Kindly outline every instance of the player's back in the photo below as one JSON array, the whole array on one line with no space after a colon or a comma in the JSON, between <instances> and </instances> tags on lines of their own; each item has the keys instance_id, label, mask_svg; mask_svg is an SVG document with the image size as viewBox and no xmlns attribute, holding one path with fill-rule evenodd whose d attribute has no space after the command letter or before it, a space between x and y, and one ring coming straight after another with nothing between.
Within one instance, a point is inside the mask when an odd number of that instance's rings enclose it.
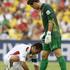
<instances>
[{"instance_id":1,"label":"player's back","mask_svg":"<svg viewBox=\"0 0 70 70\"><path fill-rule=\"evenodd\" d=\"M53 24L53 32L58 32L56 33L60 34L59 27L57 19L56 14L51 6L47 4L42 4L41 12L42 14L43 25L45 29L44 29L46 33L48 29L48 22L52 22Z\"/></svg>"},{"instance_id":2,"label":"player's back","mask_svg":"<svg viewBox=\"0 0 70 70\"><path fill-rule=\"evenodd\" d=\"M23 51L25 53L26 48L31 46L24 44L17 44L19 45L15 45L14 48L11 49L7 54L7 56L12 55L17 55L21 53Z\"/></svg>"}]
</instances>

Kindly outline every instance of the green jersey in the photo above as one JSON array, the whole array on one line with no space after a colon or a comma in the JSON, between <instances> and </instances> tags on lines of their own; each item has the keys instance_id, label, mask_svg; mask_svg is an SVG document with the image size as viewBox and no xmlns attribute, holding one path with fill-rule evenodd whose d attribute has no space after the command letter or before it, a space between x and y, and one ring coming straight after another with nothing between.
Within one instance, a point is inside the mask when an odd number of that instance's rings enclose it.
<instances>
[{"instance_id":1,"label":"green jersey","mask_svg":"<svg viewBox=\"0 0 70 70\"><path fill-rule=\"evenodd\" d=\"M59 47L60 47L61 42L61 38L59 26L57 20L56 15L54 11L50 5L46 4L42 4L41 9L41 14L44 28L45 33L45 37L48 29L48 24L50 21L53 25L53 28L51 33L52 39L52 41L50 45L52 48L51 49L53 50ZM43 40L45 38L44 36ZM54 46L55 46L55 47L54 48Z\"/></svg>"},{"instance_id":2,"label":"green jersey","mask_svg":"<svg viewBox=\"0 0 70 70\"><path fill-rule=\"evenodd\" d=\"M59 28L58 23L56 17L56 15L54 11L50 5L46 4L42 4L41 8L41 12L43 23L44 29L46 33L48 29L48 22L52 22L53 26L53 33L55 31L59 32Z\"/></svg>"}]
</instances>

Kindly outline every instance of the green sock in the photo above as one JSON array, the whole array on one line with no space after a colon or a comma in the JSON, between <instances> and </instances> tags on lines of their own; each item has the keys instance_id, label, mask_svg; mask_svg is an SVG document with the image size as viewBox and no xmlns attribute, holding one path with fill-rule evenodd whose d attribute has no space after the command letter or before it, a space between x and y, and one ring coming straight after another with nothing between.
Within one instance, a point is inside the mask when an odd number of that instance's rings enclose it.
<instances>
[{"instance_id":1,"label":"green sock","mask_svg":"<svg viewBox=\"0 0 70 70\"><path fill-rule=\"evenodd\" d=\"M61 70L66 70L66 64L65 60L63 56L61 56L56 59L58 60Z\"/></svg>"},{"instance_id":2,"label":"green sock","mask_svg":"<svg viewBox=\"0 0 70 70\"><path fill-rule=\"evenodd\" d=\"M40 70L46 70L46 68L48 64L48 59L42 59L42 60L40 64Z\"/></svg>"}]
</instances>

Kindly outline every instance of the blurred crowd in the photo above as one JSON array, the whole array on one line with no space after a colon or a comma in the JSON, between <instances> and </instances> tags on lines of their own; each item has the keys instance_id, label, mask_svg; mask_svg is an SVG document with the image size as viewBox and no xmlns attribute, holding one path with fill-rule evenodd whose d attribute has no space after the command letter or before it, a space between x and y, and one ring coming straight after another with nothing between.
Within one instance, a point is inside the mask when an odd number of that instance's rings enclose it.
<instances>
[{"instance_id":1,"label":"blurred crowd","mask_svg":"<svg viewBox=\"0 0 70 70\"><path fill-rule=\"evenodd\" d=\"M39 11L34 9L28 5L27 4L27 0L0 0L0 40L39 40L40 38L39 39L40 35L44 32L43 23L42 25L41 12ZM56 13L58 21L59 24L62 37L63 38L68 38L69 40L70 36L70 0L57 0L59 1L55 0L47 0L43 1L45 0L40 0L42 3L42 1L46 3L50 4Z\"/></svg>"}]
</instances>

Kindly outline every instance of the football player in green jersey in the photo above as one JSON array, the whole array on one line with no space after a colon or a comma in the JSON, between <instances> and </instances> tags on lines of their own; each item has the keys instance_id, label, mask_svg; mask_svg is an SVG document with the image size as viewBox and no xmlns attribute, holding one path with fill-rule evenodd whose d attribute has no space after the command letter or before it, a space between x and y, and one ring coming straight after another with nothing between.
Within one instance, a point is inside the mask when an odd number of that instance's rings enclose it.
<instances>
[{"instance_id":1,"label":"football player in green jersey","mask_svg":"<svg viewBox=\"0 0 70 70\"><path fill-rule=\"evenodd\" d=\"M54 52L55 56L56 54L57 60L59 63L61 70L66 70L66 63L63 56L62 57L61 46L61 37L58 24L56 17L56 15L51 6L47 4L43 3L42 5L39 1L40 0L28 0L28 2L27 3L32 7L37 10L40 10L41 12L42 19L44 28L44 32L45 31L43 35L44 35L42 39L44 40L43 48L42 59L40 66L40 70L46 70L48 63L48 55L51 53L49 52Z\"/></svg>"}]
</instances>

